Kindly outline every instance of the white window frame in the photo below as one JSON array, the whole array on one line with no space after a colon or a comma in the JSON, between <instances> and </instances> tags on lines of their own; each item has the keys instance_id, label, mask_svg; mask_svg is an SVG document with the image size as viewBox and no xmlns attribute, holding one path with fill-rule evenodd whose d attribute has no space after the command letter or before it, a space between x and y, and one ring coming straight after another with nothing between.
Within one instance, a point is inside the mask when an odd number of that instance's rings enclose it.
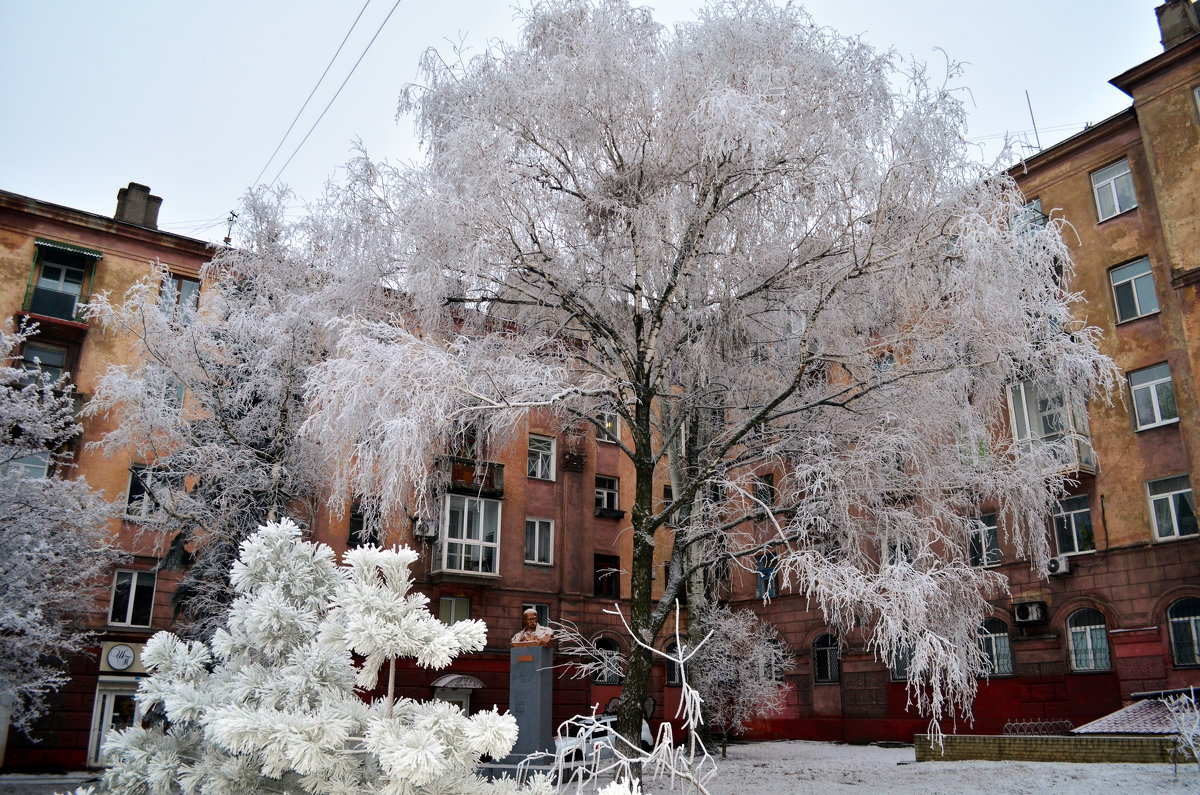
<instances>
[{"instance_id":1,"label":"white window frame","mask_svg":"<svg viewBox=\"0 0 1200 795\"><path fill-rule=\"evenodd\" d=\"M1107 671L1111 669L1111 653L1107 638L1107 626L1103 614L1093 608L1082 608L1073 612L1067 620L1069 654L1072 670L1077 672L1098 671ZM1100 618L1100 623L1082 623L1084 619L1093 616L1083 616L1084 613L1093 613ZM1074 623L1079 616L1079 626Z\"/></svg>"},{"instance_id":2,"label":"white window frame","mask_svg":"<svg viewBox=\"0 0 1200 795\"><path fill-rule=\"evenodd\" d=\"M556 440L552 437L530 434L528 438L528 460L527 473L530 478L549 481L554 481L556 477L555 465L556 457Z\"/></svg>"},{"instance_id":3,"label":"white window frame","mask_svg":"<svg viewBox=\"0 0 1200 795\"><path fill-rule=\"evenodd\" d=\"M98 683L94 703L92 720L89 733L88 760L88 767L104 767L104 761L101 757L104 738L113 727L113 714L118 698L127 699L135 705L131 726L139 725L143 716L142 711L134 698L137 692L138 679L130 677L101 676Z\"/></svg>"},{"instance_id":4,"label":"white window frame","mask_svg":"<svg viewBox=\"0 0 1200 795\"><path fill-rule=\"evenodd\" d=\"M1158 313L1160 309L1155 289L1156 285L1148 256L1138 259L1110 269L1109 276L1114 302L1114 309L1117 325ZM1128 297L1133 303L1133 314L1125 315L1122 311L1121 288L1128 288Z\"/></svg>"},{"instance_id":5,"label":"white window frame","mask_svg":"<svg viewBox=\"0 0 1200 795\"><path fill-rule=\"evenodd\" d=\"M527 517L525 523L525 545L524 562L531 564L544 565L553 565L554 535L554 521L550 519ZM530 540L531 529L533 533L533 548L531 557ZM545 553L545 559L540 559L543 546Z\"/></svg>"},{"instance_id":6,"label":"white window frame","mask_svg":"<svg viewBox=\"0 0 1200 795\"><path fill-rule=\"evenodd\" d=\"M1194 496L1189 477L1185 474L1145 482L1151 519L1156 539L1160 541L1171 540L1196 535L1196 509ZM1193 517L1193 529L1189 532L1183 532L1180 523L1180 514L1181 502L1189 507ZM1159 509L1161 505L1171 526L1165 529L1160 522Z\"/></svg>"},{"instance_id":7,"label":"white window frame","mask_svg":"<svg viewBox=\"0 0 1200 795\"><path fill-rule=\"evenodd\" d=\"M157 577L154 571L124 569L117 569L114 573L110 591L110 596L107 613L107 623L111 626L148 627L153 623L154 602L157 589ZM137 596L140 591L139 587L147 578L151 584L148 620L144 623L134 623L133 618L138 602ZM123 619L116 619L113 615L116 606L118 584L124 578L128 579L129 587Z\"/></svg>"},{"instance_id":8,"label":"white window frame","mask_svg":"<svg viewBox=\"0 0 1200 795\"><path fill-rule=\"evenodd\" d=\"M1125 158L1095 171L1090 174L1099 223L1139 207L1128 158ZM1126 183L1133 202L1124 207L1121 202L1121 190L1118 186L1119 181ZM1111 212L1106 212L1104 204L1105 197L1112 203Z\"/></svg>"},{"instance_id":9,"label":"white window frame","mask_svg":"<svg viewBox=\"0 0 1200 795\"><path fill-rule=\"evenodd\" d=\"M22 477L28 479L43 479L48 476L51 460L50 452L42 451L9 460L5 465L5 471L18 473Z\"/></svg>"},{"instance_id":10,"label":"white window frame","mask_svg":"<svg viewBox=\"0 0 1200 795\"><path fill-rule=\"evenodd\" d=\"M442 500L441 513L442 517L441 528L435 546L434 571L490 577L499 575L501 529L502 525L502 501L448 493ZM456 505L460 506L458 511L464 526L456 527L451 524L452 508ZM494 527L485 527L485 523L490 516L494 516ZM485 568L485 563L490 556L490 570ZM472 516L475 524L473 531L470 525ZM450 562L458 562L460 566L451 566Z\"/></svg>"},{"instance_id":11,"label":"white window frame","mask_svg":"<svg viewBox=\"0 0 1200 795\"><path fill-rule=\"evenodd\" d=\"M1133 413L1135 430L1140 431L1179 422L1178 409L1174 394L1170 367L1166 361L1152 366L1129 372L1127 376L1131 395L1131 406ZM1151 416L1144 418L1139 408L1139 394L1146 394L1149 399L1148 410ZM1172 411L1174 415L1168 416L1167 411Z\"/></svg>"},{"instance_id":12,"label":"white window frame","mask_svg":"<svg viewBox=\"0 0 1200 795\"><path fill-rule=\"evenodd\" d=\"M178 487L172 480L182 480L182 476L167 472L154 470L148 466L135 464L130 466L128 486L126 493L125 519L137 522L151 522L162 518L164 511L160 502L154 497L153 490L159 488L170 490ZM134 481L140 483L141 495L134 497Z\"/></svg>"},{"instance_id":13,"label":"white window frame","mask_svg":"<svg viewBox=\"0 0 1200 795\"><path fill-rule=\"evenodd\" d=\"M1014 440L1023 450L1030 451L1041 445L1055 443L1069 435L1067 454L1073 456L1072 460L1060 462L1064 468L1092 468L1095 464L1090 441L1090 428L1086 409L1081 406L1074 406L1060 393L1053 393L1044 386L1030 381L1014 381L1005 389L1008 402L1010 425Z\"/></svg>"},{"instance_id":14,"label":"white window frame","mask_svg":"<svg viewBox=\"0 0 1200 795\"><path fill-rule=\"evenodd\" d=\"M185 317L193 315L198 311L201 291L201 283L199 279L171 272L166 278L165 283L169 285L170 293L163 296L165 306ZM188 285L188 289L184 290L184 284Z\"/></svg>"},{"instance_id":15,"label":"white window frame","mask_svg":"<svg viewBox=\"0 0 1200 795\"><path fill-rule=\"evenodd\" d=\"M1095 552L1094 528L1091 524L1090 503L1089 495L1078 495L1062 500L1057 504L1055 512L1052 516L1052 524L1054 529L1055 545L1059 555L1070 555L1091 553ZM1086 515L1091 535L1091 545L1085 548L1078 519L1081 515ZM1069 531L1073 542L1073 549L1066 549L1062 543L1064 533L1060 533L1060 520L1064 531ZM1081 500L1083 507L1077 507Z\"/></svg>"},{"instance_id":16,"label":"white window frame","mask_svg":"<svg viewBox=\"0 0 1200 795\"><path fill-rule=\"evenodd\" d=\"M1171 647L1172 661L1176 667L1194 667L1200 664L1200 599L1193 597L1187 597L1176 601L1169 606L1167 611L1168 623L1168 633ZM1191 612L1176 616L1171 614L1177 607L1181 610L1191 607ZM1180 654L1180 648L1185 643L1187 655Z\"/></svg>"},{"instance_id":17,"label":"white window frame","mask_svg":"<svg viewBox=\"0 0 1200 795\"><path fill-rule=\"evenodd\" d=\"M595 491L596 509L620 511L619 478L611 476L597 475ZM605 485L601 486L601 481L605 481Z\"/></svg>"},{"instance_id":18,"label":"white window frame","mask_svg":"<svg viewBox=\"0 0 1200 795\"><path fill-rule=\"evenodd\" d=\"M620 415L615 412L597 412L596 417L598 424L596 435L596 442L610 443L614 444L618 442L620 438Z\"/></svg>"},{"instance_id":19,"label":"white window frame","mask_svg":"<svg viewBox=\"0 0 1200 795\"><path fill-rule=\"evenodd\" d=\"M972 531L969 542L969 561L971 566L977 568L987 568L999 566L1003 561L1003 556L999 546L998 522L996 513L982 515L976 519L976 526Z\"/></svg>"},{"instance_id":20,"label":"white window frame","mask_svg":"<svg viewBox=\"0 0 1200 795\"><path fill-rule=\"evenodd\" d=\"M1010 636L1008 628L999 618L988 618L980 626L978 632L978 640L980 649L988 663L987 676L1011 676L1013 672Z\"/></svg>"},{"instance_id":21,"label":"white window frame","mask_svg":"<svg viewBox=\"0 0 1200 795\"><path fill-rule=\"evenodd\" d=\"M40 269L36 288L74 296L77 302L83 293L83 286L87 278L88 272L86 268L43 259L40 265ZM49 278L46 273L46 268L54 268L62 270L59 277L54 279ZM78 281L68 280L67 277L71 271L78 274Z\"/></svg>"},{"instance_id":22,"label":"white window frame","mask_svg":"<svg viewBox=\"0 0 1200 795\"><path fill-rule=\"evenodd\" d=\"M470 619L470 601L468 597L444 596L439 598L439 620L446 625L452 625L458 622Z\"/></svg>"}]
</instances>

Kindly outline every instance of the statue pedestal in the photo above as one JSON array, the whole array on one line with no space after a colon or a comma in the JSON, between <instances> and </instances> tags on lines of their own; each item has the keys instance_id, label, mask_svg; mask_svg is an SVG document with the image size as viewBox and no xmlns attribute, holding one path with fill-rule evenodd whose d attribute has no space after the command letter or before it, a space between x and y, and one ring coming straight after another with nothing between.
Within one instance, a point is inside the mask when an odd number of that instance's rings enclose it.
<instances>
[{"instance_id":1,"label":"statue pedestal","mask_svg":"<svg viewBox=\"0 0 1200 795\"><path fill-rule=\"evenodd\" d=\"M516 719L519 731L518 739L512 750L512 756L523 756L540 751L553 751L552 696L553 652L551 648L539 646L518 646L510 649L510 690L509 711Z\"/></svg>"}]
</instances>

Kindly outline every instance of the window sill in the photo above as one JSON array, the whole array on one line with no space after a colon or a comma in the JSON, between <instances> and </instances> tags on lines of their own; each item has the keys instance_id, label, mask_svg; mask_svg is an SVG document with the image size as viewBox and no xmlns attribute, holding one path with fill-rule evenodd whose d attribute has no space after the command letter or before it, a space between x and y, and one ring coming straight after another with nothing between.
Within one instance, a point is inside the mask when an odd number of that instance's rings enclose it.
<instances>
[{"instance_id":1,"label":"window sill","mask_svg":"<svg viewBox=\"0 0 1200 795\"><path fill-rule=\"evenodd\" d=\"M531 481L549 483L555 483L555 478L553 477L545 478L537 476L532 475L528 475L527 479Z\"/></svg>"},{"instance_id":2,"label":"window sill","mask_svg":"<svg viewBox=\"0 0 1200 795\"><path fill-rule=\"evenodd\" d=\"M1179 534L1163 537L1158 536L1156 532L1154 543L1169 543L1190 540L1200 538L1200 533Z\"/></svg>"},{"instance_id":3,"label":"window sill","mask_svg":"<svg viewBox=\"0 0 1200 795\"><path fill-rule=\"evenodd\" d=\"M1070 673L1075 674L1109 674L1113 673L1112 668L1106 669L1071 669Z\"/></svg>"},{"instance_id":4,"label":"window sill","mask_svg":"<svg viewBox=\"0 0 1200 795\"><path fill-rule=\"evenodd\" d=\"M828 681L814 681L814 686L819 686L840 685L840 680L832 680Z\"/></svg>"},{"instance_id":5,"label":"window sill","mask_svg":"<svg viewBox=\"0 0 1200 795\"><path fill-rule=\"evenodd\" d=\"M529 560L523 560L524 565L529 566L540 568L547 569L553 568L553 562L544 562Z\"/></svg>"},{"instance_id":6,"label":"window sill","mask_svg":"<svg viewBox=\"0 0 1200 795\"><path fill-rule=\"evenodd\" d=\"M623 519L627 513L623 510L602 508L595 508L595 517L614 519Z\"/></svg>"},{"instance_id":7,"label":"window sill","mask_svg":"<svg viewBox=\"0 0 1200 795\"><path fill-rule=\"evenodd\" d=\"M1115 325L1118 327L1134 323L1140 320L1156 317L1161 313L1161 309L1156 311L1125 319L1116 319Z\"/></svg>"},{"instance_id":8,"label":"window sill","mask_svg":"<svg viewBox=\"0 0 1200 795\"><path fill-rule=\"evenodd\" d=\"M1179 418L1177 417L1172 419L1163 421L1157 423L1134 427L1135 433L1139 433L1143 431L1151 430L1179 424Z\"/></svg>"},{"instance_id":9,"label":"window sill","mask_svg":"<svg viewBox=\"0 0 1200 795\"><path fill-rule=\"evenodd\" d=\"M455 581L496 580L500 578L499 573L489 573L443 569L431 571L431 576L438 581L444 580Z\"/></svg>"},{"instance_id":10,"label":"window sill","mask_svg":"<svg viewBox=\"0 0 1200 795\"><path fill-rule=\"evenodd\" d=\"M1070 557L1079 557L1096 554L1095 548L1087 550L1083 550L1072 552L1067 552L1059 551L1059 556Z\"/></svg>"},{"instance_id":11,"label":"window sill","mask_svg":"<svg viewBox=\"0 0 1200 795\"><path fill-rule=\"evenodd\" d=\"M1134 205L1134 206L1110 216L1098 220L1096 225L1101 226L1108 222L1128 215L1135 212L1139 209L1139 205Z\"/></svg>"},{"instance_id":12,"label":"window sill","mask_svg":"<svg viewBox=\"0 0 1200 795\"><path fill-rule=\"evenodd\" d=\"M141 625L123 624L108 622L107 626L110 630L119 631L150 631L152 624Z\"/></svg>"}]
</instances>

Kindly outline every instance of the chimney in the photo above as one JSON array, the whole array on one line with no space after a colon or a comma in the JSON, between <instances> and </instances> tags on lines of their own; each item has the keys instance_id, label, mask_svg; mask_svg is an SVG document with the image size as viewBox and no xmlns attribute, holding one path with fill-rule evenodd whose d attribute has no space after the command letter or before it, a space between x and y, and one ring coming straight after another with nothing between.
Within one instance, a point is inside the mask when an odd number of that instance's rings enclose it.
<instances>
[{"instance_id":1,"label":"chimney","mask_svg":"<svg viewBox=\"0 0 1200 795\"><path fill-rule=\"evenodd\" d=\"M117 206L114 216L115 220L157 230L157 218L162 201L161 197L151 195L149 187L138 183L130 182L127 188L119 189Z\"/></svg>"},{"instance_id":2,"label":"chimney","mask_svg":"<svg viewBox=\"0 0 1200 795\"><path fill-rule=\"evenodd\" d=\"M1162 44L1165 51L1200 32L1200 21L1191 0L1169 0L1155 10L1160 28Z\"/></svg>"}]
</instances>

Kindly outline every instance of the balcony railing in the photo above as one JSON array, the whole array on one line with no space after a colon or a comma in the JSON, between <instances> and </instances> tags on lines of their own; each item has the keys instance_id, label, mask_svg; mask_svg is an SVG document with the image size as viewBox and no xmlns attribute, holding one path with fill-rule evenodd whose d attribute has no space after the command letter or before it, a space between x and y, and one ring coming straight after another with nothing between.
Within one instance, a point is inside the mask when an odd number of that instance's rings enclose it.
<instances>
[{"instance_id":1,"label":"balcony railing","mask_svg":"<svg viewBox=\"0 0 1200 795\"><path fill-rule=\"evenodd\" d=\"M28 307L28 311L35 314L76 322L80 321L78 309L78 297L71 293L58 291L39 287L34 289Z\"/></svg>"},{"instance_id":2,"label":"balcony railing","mask_svg":"<svg viewBox=\"0 0 1200 795\"><path fill-rule=\"evenodd\" d=\"M447 490L454 493L490 497L502 497L504 488L504 464L480 461L467 457L447 456L442 459L443 472L447 477Z\"/></svg>"}]
</instances>

